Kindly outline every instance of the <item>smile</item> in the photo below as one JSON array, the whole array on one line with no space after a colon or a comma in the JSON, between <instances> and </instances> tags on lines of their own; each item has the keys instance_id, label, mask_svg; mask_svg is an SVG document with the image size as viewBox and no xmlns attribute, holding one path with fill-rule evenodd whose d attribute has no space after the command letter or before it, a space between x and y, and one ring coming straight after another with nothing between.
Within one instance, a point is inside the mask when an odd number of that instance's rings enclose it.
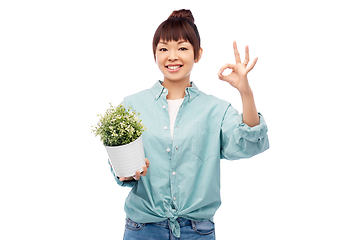
<instances>
[{"instance_id":1,"label":"smile","mask_svg":"<svg viewBox=\"0 0 360 240\"><path fill-rule=\"evenodd\" d=\"M165 67L169 70L168 71L172 72L176 72L180 70L183 65L176 65L174 66L167 66Z\"/></svg>"}]
</instances>

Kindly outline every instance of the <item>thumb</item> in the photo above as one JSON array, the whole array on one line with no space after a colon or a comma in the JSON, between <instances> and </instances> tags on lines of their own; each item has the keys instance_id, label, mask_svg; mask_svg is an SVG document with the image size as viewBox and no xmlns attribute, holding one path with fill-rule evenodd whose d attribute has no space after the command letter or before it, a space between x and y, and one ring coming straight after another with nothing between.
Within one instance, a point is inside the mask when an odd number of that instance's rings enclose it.
<instances>
[{"instance_id":1,"label":"thumb","mask_svg":"<svg viewBox=\"0 0 360 240\"><path fill-rule=\"evenodd\" d=\"M233 72L235 68L235 65L234 64L230 64L228 63L221 67L218 73L218 76L220 80L227 81L229 80L229 75L223 75L222 73L227 69L231 69Z\"/></svg>"},{"instance_id":2,"label":"thumb","mask_svg":"<svg viewBox=\"0 0 360 240\"><path fill-rule=\"evenodd\" d=\"M218 78L223 81L229 82L231 78L230 77L229 75L222 75L222 73L218 73Z\"/></svg>"}]
</instances>

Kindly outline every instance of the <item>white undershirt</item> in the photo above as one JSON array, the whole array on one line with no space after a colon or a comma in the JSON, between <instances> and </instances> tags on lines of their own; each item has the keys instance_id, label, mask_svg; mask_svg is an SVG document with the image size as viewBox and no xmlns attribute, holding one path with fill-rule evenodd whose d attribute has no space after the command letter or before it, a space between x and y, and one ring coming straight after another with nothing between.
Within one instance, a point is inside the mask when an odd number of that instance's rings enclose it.
<instances>
[{"instance_id":1,"label":"white undershirt","mask_svg":"<svg viewBox=\"0 0 360 240\"><path fill-rule=\"evenodd\" d=\"M168 109L170 120L170 131L172 139L173 139L173 135L175 122L177 115L178 112L180 107L183 102L184 98L183 99L171 100L167 100L168 104Z\"/></svg>"}]
</instances>

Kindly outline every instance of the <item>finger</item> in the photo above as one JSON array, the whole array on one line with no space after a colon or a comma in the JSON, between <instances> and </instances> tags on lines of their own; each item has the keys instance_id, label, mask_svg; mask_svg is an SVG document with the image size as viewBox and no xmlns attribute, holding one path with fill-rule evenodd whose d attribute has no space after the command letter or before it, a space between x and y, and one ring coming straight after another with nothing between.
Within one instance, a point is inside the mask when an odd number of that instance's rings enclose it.
<instances>
[{"instance_id":1,"label":"finger","mask_svg":"<svg viewBox=\"0 0 360 240\"><path fill-rule=\"evenodd\" d=\"M228 76L221 75L220 77L219 75L219 79L223 81L228 82L230 81L230 77Z\"/></svg>"},{"instance_id":2,"label":"finger","mask_svg":"<svg viewBox=\"0 0 360 240\"><path fill-rule=\"evenodd\" d=\"M248 45L246 45L245 50L245 58L244 63L246 66L249 62L249 49Z\"/></svg>"},{"instance_id":3,"label":"finger","mask_svg":"<svg viewBox=\"0 0 360 240\"><path fill-rule=\"evenodd\" d=\"M224 75L222 74L225 69L230 69L234 71L235 67L235 65L233 64L225 64L220 70L218 74L218 78L223 81L229 81L230 79L229 75Z\"/></svg>"},{"instance_id":4,"label":"finger","mask_svg":"<svg viewBox=\"0 0 360 240\"><path fill-rule=\"evenodd\" d=\"M223 81L229 82L231 79L232 78L228 75L218 75L219 79Z\"/></svg>"},{"instance_id":5,"label":"finger","mask_svg":"<svg viewBox=\"0 0 360 240\"><path fill-rule=\"evenodd\" d=\"M147 172L148 171L146 166L143 166L143 172L141 174L142 176L146 176Z\"/></svg>"},{"instance_id":6,"label":"finger","mask_svg":"<svg viewBox=\"0 0 360 240\"><path fill-rule=\"evenodd\" d=\"M140 178L140 171L136 171L135 177L134 175L135 180L139 180Z\"/></svg>"},{"instance_id":7,"label":"finger","mask_svg":"<svg viewBox=\"0 0 360 240\"><path fill-rule=\"evenodd\" d=\"M257 56L252 63L247 69L247 72L251 71L254 67L258 59Z\"/></svg>"},{"instance_id":8,"label":"finger","mask_svg":"<svg viewBox=\"0 0 360 240\"><path fill-rule=\"evenodd\" d=\"M145 159L146 167L149 168L150 163L148 159L146 157Z\"/></svg>"},{"instance_id":9,"label":"finger","mask_svg":"<svg viewBox=\"0 0 360 240\"><path fill-rule=\"evenodd\" d=\"M235 69L235 65L233 64L228 64L230 63L226 64L220 68L220 69L218 73L219 76L222 75L222 74L224 70L229 68L230 69L234 70Z\"/></svg>"},{"instance_id":10,"label":"finger","mask_svg":"<svg viewBox=\"0 0 360 240\"><path fill-rule=\"evenodd\" d=\"M127 181L132 180L132 177L120 177L119 179L119 177L117 178L121 181Z\"/></svg>"},{"instance_id":11,"label":"finger","mask_svg":"<svg viewBox=\"0 0 360 240\"><path fill-rule=\"evenodd\" d=\"M234 41L233 44L234 52L236 63L241 63L240 55L238 51L236 41Z\"/></svg>"}]
</instances>

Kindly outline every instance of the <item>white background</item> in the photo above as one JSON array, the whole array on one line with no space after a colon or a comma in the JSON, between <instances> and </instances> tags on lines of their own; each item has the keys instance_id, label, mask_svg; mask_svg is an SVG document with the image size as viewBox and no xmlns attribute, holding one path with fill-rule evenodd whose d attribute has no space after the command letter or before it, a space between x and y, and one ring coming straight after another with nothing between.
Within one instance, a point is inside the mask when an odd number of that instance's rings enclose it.
<instances>
[{"instance_id":1,"label":"white background","mask_svg":"<svg viewBox=\"0 0 360 240\"><path fill-rule=\"evenodd\" d=\"M241 101L238 92L226 83L217 79L217 72L224 63L234 63L232 41L236 40L243 58L245 44L250 46L250 58L259 57L258 63L248 77L255 95L257 107L266 119L269 129L270 149L261 155L238 161L222 161L222 205L215 215L217 239L261 240L266 239L288 240L299 239L360 239L360 168L358 148L359 143L359 70L360 38L358 32L360 19L355 1L321 1L317 0L287 1L184 1L84 1L78 0L48 1L0 1L0 103L1 109L0 196L1 239L122 239L125 221L123 205L129 189L118 187L109 170L106 152L100 141L91 132L91 126L97 122L96 114L104 112L111 102L118 105L125 96L150 87L162 76L154 62L152 51L152 38L157 26L175 10L183 8L192 10L202 39L203 57L193 70L191 78L201 90L231 102L241 113Z\"/></svg>"}]
</instances>

